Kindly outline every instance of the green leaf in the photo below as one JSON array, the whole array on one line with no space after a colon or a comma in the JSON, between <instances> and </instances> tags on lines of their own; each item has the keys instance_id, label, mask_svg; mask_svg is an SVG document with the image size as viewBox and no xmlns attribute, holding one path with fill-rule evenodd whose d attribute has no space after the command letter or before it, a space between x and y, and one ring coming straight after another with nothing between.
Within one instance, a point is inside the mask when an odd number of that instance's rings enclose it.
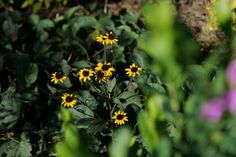
<instances>
[{"instance_id":1,"label":"green leaf","mask_svg":"<svg viewBox=\"0 0 236 157\"><path fill-rule=\"evenodd\" d=\"M101 131L107 126L107 122L103 120L97 119L93 120L95 121L91 121L88 127L87 132L89 134L95 135L96 133Z\"/></svg>"},{"instance_id":2,"label":"green leaf","mask_svg":"<svg viewBox=\"0 0 236 157\"><path fill-rule=\"evenodd\" d=\"M51 0L45 0L44 3L47 9L48 7L49 9L51 2Z\"/></svg>"},{"instance_id":3,"label":"green leaf","mask_svg":"<svg viewBox=\"0 0 236 157\"><path fill-rule=\"evenodd\" d=\"M110 157L128 157L129 144L131 140L132 135L129 129L125 128L121 128L123 129L120 129L115 133L113 142L111 146L110 147L109 151Z\"/></svg>"},{"instance_id":4,"label":"green leaf","mask_svg":"<svg viewBox=\"0 0 236 157\"><path fill-rule=\"evenodd\" d=\"M32 25L37 25L40 19L38 15L34 14L32 14L31 16L30 14L29 21Z\"/></svg>"},{"instance_id":5,"label":"green leaf","mask_svg":"<svg viewBox=\"0 0 236 157\"><path fill-rule=\"evenodd\" d=\"M29 139L26 137L24 133L21 136L21 141L18 143L14 141L10 141L3 143L0 147L0 155L6 154L6 157L32 157L31 153L30 153L32 150L31 144L29 143Z\"/></svg>"},{"instance_id":6,"label":"green leaf","mask_svg":"<svg viewBox=\"0 0 236 157\"><path fill-rule=\"evenodd\" d=\"M30 63L27 69L26 69L24 77L27 84L28 85L30 85L34 83L38 77L38 68L37 64L31 63Z\"/></svg>"},{"instance_id":7,"label":"green leaf","mask_svg":"<svg viewBox=\"0 0 236 157\"><path fill-rule=\"evenodd\" d=\"M170 157L171 156L170 153L171 155L170 148L170 142L167 138L163 138L159 140L161 141L160 142L157 148L159 149L157 149L158 155L158 157Z\"/></svg>"},{"instance_id":8,"label":"green leaf","mask_svg":"<svg viewBox=\"0 0 236 157\"><path fill-rule=\"evenodd\" d=\"M102 16L98 21L98 22L100 25L101 29L109 30L112 31L110 30L115 30L115 26L113 21L112 21L110 17L106 16Z\"/></svg>"},{"instance_id":9,"label":"green leaf","mask_svg":"<svg viewBox=\"0 0 236 157\"><path fill-rule=\"evenodd\" d=\"M143 106L141 102L140 97L138 94L133 91L125 91L116 98L114 98L113 102L118 104L119 105L123 107L121 108L126 108L129 104L133 104L140 108L142 108L142 106Z\"/></svg>"},{"instance_id":10,"label":"green leaf","mask_svg":"<svg viewBox=\"0 0 236 157\"><path fill-rule=\"evenodd\" d=\"M126 63L124 52L124 47L120 46L118 47L113 47L112 53L113 57L113 61L111 61L115 64L121 62Z\"/></svg>"},{"instance_id":11,"label":"green leaf","mask_svg":"<svg viewBox=\"0 0 236 157\"><path fill-rule=\"evenodd\" d=\"M80 60L82 61L75 61L77 62L73 63L73 67L78 68L76 69L87 68L91 68L93 66L90 62L85 60Z\"/></svg>"},{"instance_id":12,"label":"green leaf","mask_svg":"<svg viewBox=\"0 0 236 157\"><path fill-rule=\"evenodd\" d=\"M107 83L106 87L107 85L107 92L110 93L112 92L115 87L116 83L116 78L111 79L113 80L108 80Z\"/></svg>"},{"instance_id":13,"label":"green leaf","mask_svg":"<svg viewBox=\"0 0 236 157\"><path fill-rule=\"evenodd\" d=\"M86 157L91 157L91 155L88 151L87 148L86 141L82 139L82 136L80 136L79 132L76 126L70 123L69 118L70 120L70 115L68 111L66 110L62 110L63 116L64 114L67 118L64 119L63 127L64 137L62 141L56 144L56 152L58 157L79 157L77 156Z\"/></svg>"},{"instance_id":14,"label":"green leaf","mask_svg":"<svg viewBox=\"0 0 236 157\"><path fill-rule=\"evenodd\" d=\"M82 102L86 104L86 107L87 105L90 109L94 109L96 108L98 104L94 96L93 95L92 96L90 92L86 90L83 90L79 92L79 95L78 99L82 101Z\"/></svg>"},{"instance_id":15,"label":"green leaf","mask_svg":"<svg viewBox=\"0 0 236 157\"><path fill-rule=\"evenodd\" d=\"M88 27L89 28L95 28L97 25L97 21L94 16L79 16L72 18L69 24L70 24L70 29L73 36L76 36L78 31L80 30L80 28Z\"/></svg>"},{"instance_id":16,"label":"green leaf","mask_svg":"<svg viewBox=\"0 0 236 157\"><path fill-rule=\"evenodd\" d=\"M65 14L65 18L69 20L73 15L75 12L79 10L79 6L75 6L77 7L73 7L66 11Z\"/></svg>"},{"instance_id":17,"label":"green leaf","mask_svg":"<svg viewBox=\"0 0 236 157\"><path fill-rule=\"evenodd\" d=\"M136 39L138 39L139 35L136 33L130 30L123 30L120 35L119 38L119 45L125 46L129 45ZM127 27L129 28L128 25Z\"/></svg>"},{"instance_id":18,"label":"green leaf","mask_svg":"<svg viewBox=\"0 0 236 157\"><path fill-rule=\"evenodd\" d=\"M71 69L69 64L68 63L65 59L63 59L60 64L62 69L62 72L66 74L67 76L70 72L70 68Z\"/></svg>"},{"instance_id":19,"label":"green leaf","mask_svg":"<svg viewBox=\"0 0 236 157\"><path fill-rule=\"evenodd\" d=\"M14 88L10 87L9 86L8 90L1 94L2 101L0 103L0 130L8 130L12 128L17 122L20 115L22 105L18 98L16 96Z\"/></svg>"},{"instance_id":20,"label":"green leaf","mask_svg":"<svg viewBox=\"0 0 236 157\"><path fill-rule=\"evenodd\" d=\"M18 28L20 27L14 24L13 23L11 20L7 20L3 22L2 25L2 29L4 33L6 36L6 38L9 38L12 42L13 40L13 42L17 40L18 34Z\"/></svg>"},{"instance_id":21,"label":"green leaf","mask_svg":"<svg viewBox=\"0 0 236 157\"><path fill-rule=\"evenodd\" d=\"M139 114L139 118L138 119L139 123L139 127L141 134L142 137L144 142L146 145L149 151L152 152L156 149L155 148L159 141L159 136L156 130L155 125L155 120L150 117L147 112L141 112L143 113Z\"/></svg>"},{"instance_id":22,"label":"green leaf","mask_svg":"<svg viewBox=\"0 0 236 157\"><path fill-rule=\"evenodd\" d=\"M42 19L44 20L39 21L38 26L37 24L38 27L47 28L51 28L55 27L55 26L52 20L46 19Z\"/></svg>"}]
</instances>

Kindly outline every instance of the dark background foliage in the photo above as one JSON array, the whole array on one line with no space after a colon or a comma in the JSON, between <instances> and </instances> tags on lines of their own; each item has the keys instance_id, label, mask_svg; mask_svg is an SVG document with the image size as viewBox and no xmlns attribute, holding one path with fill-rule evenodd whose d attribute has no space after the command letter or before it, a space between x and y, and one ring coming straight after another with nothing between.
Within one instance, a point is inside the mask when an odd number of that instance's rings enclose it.
<instances>
[{"instance_id":1,"label":"dark background foliage","mask_svg":"<svg viewBox=\"0 0 236 157\"><path fill-rule=\"evenodd\" d=\"M0 93L0 126L1 136L0 155L10 157L15 156L19 157L64 156L70 157L81 156L109 156L113 157L138 156L158 156L162 157L173 156L205 156L210 157L235 156L235 117L228 113L220 123L212 123L202 119L200 114L201 106L204 102L225 92L229 87L225 79L225 69L234 53L234 33L231 28L229 16L225 18L219 18L219 25L216 30L208 29L212 26L213 10L207 10L206 7L213 7L214 1L176 1L172 3L168 1L169 5L165 5L160 1L155 2L151 1L117 0L110 1L48 0L36 1L32 0L18 1L14 0L8 1L0 0ZM90 84L82 84L78 78L78 72L82 67L94 68L97 62L110 61L116 69L115 73L106 84L101 85L93 80ZM74 108L64 108L61 104L61 95L66 92L73 92L81 102ZM96 36L112 31L119 41L117 45L104 46L96 41ZM111 118L113 111L122 109L126 112L129 120L124 127L115 125ZM142 75L132 79L126 76L124 69L134 62L143 68ZM61 85L54 85L50 80L51 73L59 71L67 75L69 79Z\"/></svg>"}]
</instances>

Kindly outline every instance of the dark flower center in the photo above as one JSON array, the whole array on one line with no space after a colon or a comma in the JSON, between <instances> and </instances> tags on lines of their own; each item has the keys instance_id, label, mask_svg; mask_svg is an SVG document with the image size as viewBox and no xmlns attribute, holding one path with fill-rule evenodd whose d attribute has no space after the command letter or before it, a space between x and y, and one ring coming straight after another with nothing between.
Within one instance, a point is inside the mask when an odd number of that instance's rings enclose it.
<instances>
[{"instance_id":1,"label":"dark flower center","mask_svg":"<svg viewBox=\"0 0 236 157\"><path fill-rule=\"evenodd\" d=\"M97 72L97 77L102 78L104 77L104 74L101 70Z\"/></svg>"},{"instance_id":2,"label":"dark flower center","mask_svg":"<svg viewBox=\"0 0 236 157\"><path fill-rule=\"evenodd\" d=\"M109 34L108 37L108 39L112 40L116 38L111 34Z\"/></svg>"},{"instance_id":3,"label":"dark flower center","mask_svg":"<svg viewBox=\"0 0 236 157\"><path fill-rule=\"evenodd\" d=\"M89 76L89 71L83 71L83 76Z\"/></svg>"},{"instance_id":4,"label":"dark flower center","mask_svg":"<svg viewBox=\"0 0 236 157\"><path fill-rule=\"evenodd\" d=\"M137 72L138 70L138 68L136 67L132 67L131 70L133 72Z\"/></svg>"},{"instance_id":5,"label":"dark flower center","mask_svg":"<svg viewBox=\"0 0 236 157\"><path fill-rule=\"evenodd\" d=\"M60 79L63 78L64 75L61 73L56 73L56 79Z\"/></svg>"},{"instance_id":6,"label":"dark flower center","mask_svg":"<svg viewBox=\"0 0 236 157\"><path fill-rule=\"evenodd\" d=\"M106 40L106 38L104 37L102 37L102 40Z\"/></svg>"},{"instance_id":7,"label":"dark flower center","mask_svg":"<svg viewBox=\"0 0 236 157\"><path fill-rule=\"evenodd\" d=\"M103 65L102 68L102 70L107 71L110 67L110 65Z\"/></svg>"},{"instance_id":8,"label":"dark flower center","mask_svg":"<svg viewBox=\"0 0 236 157\"><path fill-rule=\"evenodd\" d=\"M125 116L120 114L118 115L117 116L117 120L122 120L124 117Z\"/></svg>"},{"instance_id":9,"label":"dark flower center","mask_svg":"<svg viewBox=\"0 0 236 157\"><path fill-rule=\"evenodd\" d=\"M74 97L72 96L67 96L66 98L66 102L72 102L74 99Z\"/></svg>"}]
</instances>

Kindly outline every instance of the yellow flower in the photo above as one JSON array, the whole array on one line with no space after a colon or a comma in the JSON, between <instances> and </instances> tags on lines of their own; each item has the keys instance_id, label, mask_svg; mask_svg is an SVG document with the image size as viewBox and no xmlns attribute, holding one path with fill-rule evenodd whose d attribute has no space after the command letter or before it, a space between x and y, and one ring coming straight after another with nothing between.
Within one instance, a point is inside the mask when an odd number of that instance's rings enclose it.
<instances>
[{"instance_id":1,"label":"yellow flower","mask_svg":"<svg viewBox=\"0 0 236 157\"><path fill-rule=\"evenodd\" d=\"M99 82L100 83L106 83L107 79L107 77L105 73L101 70L97 70L95 73L95 80Z\"/></svg>"},{"instance_id":2,"label":"yellow flower","mask_svg":"<svg viewBox=\"0 0 236 157\"><path fill-rule=\"evenodd\" d=\"M128 121L128 117L127 117L125 112L123 112L117 111L119 112L115 112L113 117L111 118L115 120L114 124L115 122L117 125L121 125L125 124L125 121Z\"/></svg>"},{"instance_id":3,"label":"yellow flower","mask_svg":"<svg viewBox=\"0 0 236 157\"><path fill-rule=\"evenodd\" d=\"M55 84L62 83L67 79L66 75L63 75L65 74L58 72L54 72L56 73L52 73L51 76L51 82L53 82Z\"/></svg>"},{"instance_id":4,"label":"yellow flower","mask_svg":"<svg viewBox=\"0 0 236 157\"><path fill-rule=\"evenodd\" d=\"M107 44L114 44L118 42L118 38L117 40L114 35L113 36L112 32L108 33L110 34L106 33L107 38L106 43Z\"/></svg>"},{"instance_id":5,"label":"yellow flower","mask_svg":"<svg viewBox=\"0 0 236 157\"><path fill-rule=\"evenodd\" d=\"M141 69L143 68L139 67L133 63L133 64L128 67L130 68L126 68L125 71L127 71L126 74L132 77L134 77L141 74L139 73L143 70Z\"/></svg>"},{"instance_id":6,"label":"yellow flower","mask_svg":"<svg viewBox=\"0 0 236 157\"><path fill-rule=\"evenodd\" d=\"M76 96L73 94L66 93L61 97L62 101L61 99L61 105L63 105L65 107L73 107L77 104L78 100Z\"/></svg>"},{"instance_id":7,"label":"yellow flower","mask_svg":"<svg viewBox=\"0 0 236 157\"><path fill-rule=\"evenodd\" d=\"M83 82L86 82L87 80L91 80L91 77L94 76L94 71L86 68L84 68L80 70L79 73L79 80Z\"/></svg>"},{"instance_id":8,"label":"yellow flower","mask_svg":"<svg viewBox=\"0 0 236 157\"><path fill-rule=\"evenodd\" d=\"M108 44L114 44L118 42L118 39L114 36L112 32L108 33L110 34L106 33L106 35L98 35L100 36L96 37L96 41L102 43L103 45Z\"/></svg>"},{"instance_id":9,"label":"yellow flower","mask_svg":"<svg viewBox=\"0 0 236 157\"><path fill-rule=\"evenodd\" d=\"M107 42L108 37L103 35L98 35L100 36L96 37L96 41L102 43L103 45L108 43Z\"/></svg>"},{"instance_id":10,"label":"yellow flower","mask_svg":"<svg viewBox=\"0 0 236 157\"><path fill-rule=\"evenodd\" d=\"M113 72L115 72L114 66L113 68L110 62L105 62L103 63L99 63L98 62L97 67L95 67L95 70L98 71L99 70L103 71L106 75L107 76L109 76L107 77L111 76Z\"/></svg>"}]
</instances>

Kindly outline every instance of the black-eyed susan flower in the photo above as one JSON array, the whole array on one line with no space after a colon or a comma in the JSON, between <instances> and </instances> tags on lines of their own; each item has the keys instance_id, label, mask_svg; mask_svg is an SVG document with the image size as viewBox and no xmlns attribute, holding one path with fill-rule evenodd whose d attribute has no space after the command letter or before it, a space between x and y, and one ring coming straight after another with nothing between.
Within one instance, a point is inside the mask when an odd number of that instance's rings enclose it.
<instances>
[{"instance_id":1,"label":"black-eyed susan flower","mask_svg":"<svg viewBox=\"0 0 236 157\"><path fill-rule=\"evenodd\" d=\"M106 73L101 70L97 70L96 72L95 70L95 80L99 82L100 83L106 83L108 77L106 76L108 75L104 74Z\"/></svg>"},{"instance_id":2,"label":"black-eyed susan flower","mask_svg":"<svg viewBox=\"0 0 236 157\"><path fill-rule=\"evenodd\" d=\"M133 63L133 64L128 67L130 68L126 68L125 71L128 71L125 73L129 76L134 77L138 75L140 75L140 73L142 70L142 68Z\"/></svg>"},{"instance_id":3,"label":"black-eyed susan flower","mask_svg":"<svg viewBox=\"0 0 236 157\"><path fill-rule=\"evenodd\" d=\"M51 76L51 82L55 83L53 84L63 83L67 78L67 76L62 73L58 72L54 72L56 73L52 73Z\"/></svg>"},{"instance_id":4,"label":"black-eyed susan flower","mask_svg":"<svg viewBox=\"0 0 236 157\"><path fill-rule=\"evenodd\" d=\"M73 94L65 93L61 98L61 105L63 105L65 107L73 107L77 104L78 100L76 96Z\"/></svg>"},{"instance_id":5,"label":"black-eyed susan flower","mask_svg":"<svg viewBox=\"0 0 236 157\"><path fill-rule=\"evenodd\" d=\"M108 75L108 77L112 75L113 72L115 72L115 70L113 66L112 66L110 62L105 62L103 63L98 63L96 67L95 68L96 71L102 70L106 75L107 77Z\"/></svg>"},{"instance_id":6,"label":"black-eyed susan flower","mask_svg":"<svg viewBox=\"0 0 236 157\"><path fill-rule=\"evenodd\" d=\"M107 39L109 38L105 35L98 35L100 36L96 37L96 41L102 43L103 45L107 44Z\"/></svg>"},{"instance_id":7,"label":"black-eyed susan flower","mask_svg":"<svg viewBox=\"0 0 236 157\"><path fill-rule=\"evenodd\" d=\"M107 44L114 44L118 42L118 39L114 36L112 32L108 33L110 34L106 33L107 38L106 43Z\"/></svg>"},{"instance_id":8,"label":"black-eyed susan flower","mask_svg":"<svg viewBox=\"0 0 236 157\"><path fill-rule=\"evenodd\" d=\"M87 80L91 80L91 77L94 76L94 71L90 69L84 68L80 70L79 73L79 80L83 82L86 82Z\"/></svg>"},{"instance_id":9,"label":"black-eyed susan flower","mask_svg":"<svg viewBox=\"0 0 236 157\"><path fill-rule=\"evenodd\" d=\"M117 111L119 112L115 112L112 118L112 119L116 120L113 122L118 125L122 125L125 124L125 121L128 121L128 117L127 117L125 112L123 112Z\"/></svg>"}]
</instances>

